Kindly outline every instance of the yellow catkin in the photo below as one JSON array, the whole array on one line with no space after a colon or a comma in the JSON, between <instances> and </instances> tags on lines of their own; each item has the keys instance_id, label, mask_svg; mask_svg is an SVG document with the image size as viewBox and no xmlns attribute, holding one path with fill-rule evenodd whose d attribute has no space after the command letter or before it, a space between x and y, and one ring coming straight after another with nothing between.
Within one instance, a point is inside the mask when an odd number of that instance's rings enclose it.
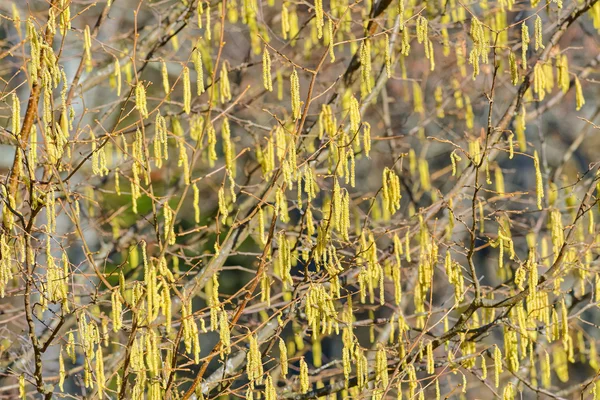
<instances>
[{"instance_id":1,"label":"yellow catkin","mask_svg":"<svg viewBox=\"0 0 600 400\"><path fill-rule=\"evenodd\" d=\"M360 55L361 88L361 94L365 96L372 91L372 79L371 75L372 71L371 54L371 44L370 40L366 39L361 44L359 55Z\"/></svg>"},{"instance_id":2,"label":"yellow catkin","mask_svg":"<svg viewBox=\"0 0 600 400\"><path fill-rule=\"evenodd\" d=\"M548 81L547 76L545 72L544 65L539 62L534 65L534 83L533 90L535 94L537 94L539 101L544 100L546 94L546 90L548 85Z\"/></svg>"},{"instance_id":3,"label":"yellow catkin","mask_svg":"<svg viewBox=\"0 0 600 400\"><path fill-rule=\"evenodd\" d=\"M279 340L279 354L280 359L281 373L284 378L287 376L288 372L288 362L287 347L284 340L281 337Z\"/></svg>"},{"instance_id":4,"label":"yellow catkin","mask_svg":"<svg viewBox=\"0 0 600 400\"><path fill-rule=\"evenodd\" d=\"M324 19L323 0L315 0L315 13L317 32L317 38L320 39L322 38L323 34Z\"/></svg>"},{"instance_id":5,"label":"yellow catkin","mask_svg":"<svg viewBox=\"0 0 600 400\"><path fill-rule=\"evenodd\" d=\"M101 347L98 347L96 354L96 363L95 367L96 371L96 377L97 389L99 398L103 398L103 393L105 389L105 384L104 367L103 356L102 352Z\"/></svg>"},{"instance_id":6,"label":"yellow catkin","mask_svg":"<svg viewBox=\"0 0 600 400\"><path fill-rule=\"evenodd\" d=\"M383 176L382 179L383 183L382 188L382 195L385 209L389 211L390 214L394 214L400 207L400 201L401 197L400 190L400 180L395 171L391 169L386 167L383 172Z\"/></svg>"},{"instance_id":7,"label":"yellow catkin","mask_svg":"<svg viewBox=\"0 0 600 400\"><path fill-rule=\"evenodd\" d=\"M502 399L505 400L513 400L515 396L513 383L511 382L509 382L505 387L503 391L503 394Z\"/></svg>"},{"instance_id":8,"label":"yellow catkin","mask_svg":"<svg viewBox=\"0 0 600 400\"><path fill-rule=\"evenodd\" d=\"M161 60L161 68L162 84L165 95L166 96L168 97L170 93L170 87L168 71L167 66L164 60Z\"/></svg>"},{"instance_id":9,"label":"yellow catkin","mask_svg":"<svg viewBox=\"0 0 600 400\"><path fill-rule=\"evenodd\" d=\"M90 29L88 25L87 24L84 30L84 55L85 53L84 60L85 58L86 71L89 73L92 69L92 60L91 49L92 45L91 40Z\"/></svg>"},{"instance_id":10,"label":"yellow catkin","mask_svg":"<svg viewBox=\"0 0 600 400\"><path fill-rule=\"evenodd\" d=\"M296 69L294 69L290 77L291 92L291 103L292 115L294 119L299 119L301 116L301 110L300 91L299 78Z\"/></svg>"},{"instance_id":11,"label":"yellow catkin","mask_svg":"<svg viewBox=\"0 0 600 400\"><path fill-rule=\"evenodd\" d=\"M542 176L539 161L537 150L534 153L534 163L536 182L536 190L537 206L540 211L543 207L542 200L544 196L544 189Z\"/></svg>"},{"instance_id":12,"label":"yellow catkin","mask_svg":"<svg viewBox=\"0 0 600 400\"><path fill-rule=\"evenodd\" d=\"M426 349L427 359L427 368L426 372L431 375L435 372L435 368L433 350L432 342L430 340L427 345Z\"/></svg>"},{"instance_id":13,"label":"yellow catkin","mask_svg":"<svg viewBox=\"0 0 600 400\"><path fill-rule=\"evenodd\" d=\"M227 314L224 310L220 314L219 325L219 329L220 337L222 345L222 351L221 355L228 355L231 351L230 332L228 319Z\"/></svg>"},{"instance_id":14,"label":"yellow catkin","mask_svg":"<svg viewBox=\"0 0 600 400\"><path fill-rule=\"evenodd\" d=\"M139 82L136 86L135 94L136 96L136 107L139 111L143 118L147 118L149 114L147 109L146 90L142 82Z\"/></svg>"},{"instance_id":15,"label":"yellow catkin","mask_svg":"<svg viewBox=\"0 0 600 400\"><path fill-rule=\"evenodd\" d=\"M534 26L535 48L536 51L540 48L544 49L545 47L543 44L543 30L541 17L538 15L535 20Z\"/></svg>"},{"instance_id":16,"label":"yellow catkin","mask_svg":"<svg viewBox=\"0 0 600 400\"><path fill-rule=\"evenodd\" d=\"M566 54L562 54L557 56L556 60L557 76L557 84L561 91L566 94L570 87L570 81L568 68L568 58Z\"/></svg>"},{"instance_id":17,"label":"yellow catkin","mask_svg":"<svg viewBox=\"0 0 600 400\"><path fill-rule=\"evenodd\" d=\"M199 42L194 50L193 57L194 68L197 75L196 79L197 87L197 95L201 95L205 91L204 78L203 64L202 57L202 53L199 48L200 44Z\"/></svg>"},{"instance_id":18,"label":"yellow catkin","mask_svg":"<svg viewBox=\"0 0 600 400\"><path fill-rule=\"evenodd\" d=\"M457 153L455 149L454 151L452 151L450 155L452 167L452 176L456 176L457 170L457 163L461 161L462 159Z\"/></svg>"},{"instance_id":19,"label":"yellow catkin","mask_svg":"<svg viewBox=\"0 0 600 400\"><path fill-rule=\"evenodd\" d=\"M114 69L114 77L116 82L117 96L121 96L122 81L121 72L121 68L120 63L118 58L115 58Z\"/></svg>"},{"instance_id":20,"label":"yellow catkin","mask_svg":"<svg viewBox=\"0 0 600 400\"><path fill-rule=\"evenodd\" d=\"M421 87L417 81L413 81L413 108L414 112L421 114L425 112L423 101L423 96Z\"/></svg>"},{"instance_id":21,"label":"yellow catkin","mask_svg":"<svg viewBox=\"0 0 600 400\"><path fill-rule=\"evenodd\" d=\"M330 17L328 20L328 47L329 51L330 59L332 63L335 62L334 41L334 23L333 21Z\"/></svg>"},{"instance_id":22,"label":"yellow catkin","mask_svg":"<svg viewBox=\"0 0 600 400\"><path fill-rule=\"evenodd\" d=\"M273 91L272 79L271 70L271 58L268 50L266 45L263 50L263 84L265 89L269 91Z\"/></svg>"},{"instance_id":23,"label":"yellow catkin","mask_svg":"<svg viewBox=\"0 0 600 400\"><path fill-rule=\"evenodd\" d=\"M530 40L529 34L529 30L527 25L525 21L521 25L521 29L522 59L522 68L527 68L527 55L528 47Z\"/></svg>"},{"instance_id":24,"label":"yellow catkin","mask_svg":"<svg viewBox=\"0 0 600 400\"><path fill-rule=\"evenodd\" d=\"M575 83L576 103L576 110L580 110L583 106L585 103L585 99L583 95L583 92L581 84L579 79L576 75L575 79Z\"/></svg>"},{"instance_id":25,"label":"yellow catkin","mask_svg":"<svg viewBox=\"0 0 600 400\"><path fill-rule=\"evenodd\" d=\"M62 345L59 350L59 387L61 391L64 391L64 388L63 388L66 375L62 350Z\"/></svg>"},{"instance_id":26,"label":"yellow catkin","mask_svg":"<svg viewBox=\"0 0 600 400\"><path fill-rule=\"evenodd\" d=\"M277 394L275 386L273 382L273 380L269 373L267 375L264 394L264 396L265 400L277 400Z\"/></svg>"},{"instance_id":27,"label":"yellow catkin","mask_svg":"<svg viewBox=\"0 0 600 400\"><path fill-rule=\"evenodd\" d=\"M222 185L219 189L218 194L218 204L219 212L221 215L221 220L223 224L225 224L229 213L227 204L225 199L225 195L224 188Z\"/></svg>"},{"instance_id":28,"label":"yellow catkin","mask_svg":"<svg viewBox=\"0 0 600 400\"><path fill-rule=\"evenodd\" d=\"M384 51L384 57L386 70L386 74L388 78L391 78L392 74L391 67L391 62L392 62L390 50L389 35L385 34Z\"/></svg>"},{"instance_id":29,"label":"yellow catkin","mask_svg":"<svg viewBox=\"0 0 600 400\"><path fill-rule=\"evenodd\" d=\"M519 113L516 118L516 125L515 130L517 141L519 145L519 150L524 153L527 149L526 130L526 109L523 103L521 109Z\"/></svg>"},{"instance_id":30,"label":"yellow catkin","mask_svg":"<svg viewBox=\"0 0 600 400\"><path fill-rule=\"evenodd\" d=\"M27 397L26 392L25 379L24 374L21 374L19 377L19 396L22 400L26 400Z\"/></svg>"},{"instance_id":31,"label":"yellow catkin","mask_svg":"<svg viewBox=\"0 0 600 400\"><path fill-rule=\"evenodd\" d=\"M428 35L428 22L427 20L424 16L420 15L417 18L416 22L417 40L419 44L426 42Z\"/></svg>"},{"instance_id":32,"label":"yellow catkin","mask_svg":"<svg viewBox=\"0 0 600 400\"><path fill-rule=\"evenodd\" d=\"M220 72L219 89L220 99L221 105L231 100L232 96L231 91L229 79L229 74L226 61L221 68Z\"/></svg>"},{"instance_id":33,"label":"yellow catkin","mask_svg":"<svg viewBox=\"0 0 600 400\"><path fill-rule=\"evenodd\" d=\"M182 71L183 79L182 77L183 83L183 102L184 104L183 109L186 114L190 114L191 110L191 87L189 69L187 66L184 66Z\"/></svg>"},{"instance_id":34,"label":"yellow catkin","mask_svg":"<svg viewBox=\"0 0 600 400\"><path fill-rule=\"evenodd\" d=\"M200 201L200 195L199 190L195 182L192 186L193 190L193 199L194 215L194 219L196 223L196 224L200 223L200 205L199 207Z\"/></svg>"},{"instance_id":35,"label":"yellow catkin","mask_svg":"<svg viewBox=\"0 0 600 400\"><path fill-rule=\"evenodd\" d=\"M304 394L308 392L310 387L309 381L308 370L308 366L303 356L300 361L300 390L302 394Z\"/></svg>"},{"instance_id":36,"label":"yellow catkin","mask_svg":"<svg viewBox=\"0 0 600 400\"><path fill-rule=\"evenodd\" d=\"M424 158L419 158L418 163L419 174L421 185L423 190L427 191L431 190L431 182L430 177L429 166L428 161Z\"/></svg>"},{"instance_id":37,"label":"yellow catkin","mask_svg":"<svg viewBox=\"0 0 600 400\"><path fill-rule=\"evenodd\" d=\"M503 371L502 360L502 354L498 346L494 346L494 351L493 356L494 362L495 388L499 387L499 379L500 375Z\"/></svg>"},{"instance_id":38,"label":"yellow catkin","mask_svg":"<svg viewBox=\"0 0 600 400\"><path fill-rule=\"evenodd\" d=\"M473 18L471 23L470 34L473 41L473 47L469 55L469 62L473 67L473 80L479 75L480 69L480 62L484 63L488 63L488 52L489 44L484 30L484 26L477 18Z\"/></svg>"},{"instance_id":39,"label":"yellow catkin","mask_svg":"<svg viewBox=\"0 0 600 400\"><path fill-rule=\"evenodd\" d=\"M246 367L248 379L251 381L256 380L260 381L263 374L263 370L262 357L259 346L257 337L254 335L249 336L249 350L247 354L247 362Z\"/></svg>"},{"instance_id":40,"label":"yellow catkin","mask_svg":"<svg viewBox=\"0 0 600 400\"><path fill-rule=\"evenodd\" d=\"M12 95L12 131L15 136L19 135L20 131L20 102L18 97L15 92Z\"/></svg>"},{"instance_id":41,"label":"yellow catkin","mask_svg":"<svg viewBox=\"0 0 600 400\"><path fill-rule=\"evenodd\" d=\"M511 50L509 53L509 65L511 80L512 85L517 85L519 81L519 75L518 68L515 55Z\"/></svg>"},{"instance_id":42,"label":"yellow catkin","mask_svg":"<svg viewBox=\"0 0 600 400\"><path fill-rule=\"evenodd\" d=\"M121 329L122 325L122 307L121 296L120 292L116 290L112 292L111 297L112 311L111 309L113 324L113 332L117 332Z\"/></svg>"}]
</instances>

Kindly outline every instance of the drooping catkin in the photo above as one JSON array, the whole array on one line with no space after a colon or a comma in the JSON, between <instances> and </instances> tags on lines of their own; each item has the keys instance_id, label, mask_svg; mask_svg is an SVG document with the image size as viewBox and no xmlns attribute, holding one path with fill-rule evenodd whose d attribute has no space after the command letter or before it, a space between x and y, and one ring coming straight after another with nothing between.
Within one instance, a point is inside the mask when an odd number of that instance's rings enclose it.
<instances>
[{"instance_id":1,"label":"drooping catkin","mask_svg":"<svg viewBox=\"0 0 600 400\"><path fill-rule=\"evenodd\" d=\"M495 387L498 388L499 386L499 379L500 375L503 371L502 360L502 355L501 351L497 345L495 345L494 348L493 358L494 362L494 373L495 379L494 377Z\"/></svg>"},{"instance_id":2,"label":"drooping catkin","mask_svg":"<svg viewBox=\"0 0 600 400\"><path fill-rule=\"evenodd\" d=\"M59 387L61 391L64 391L64 382L66 377L66 373L64 363L62 348L62 345L59 349Z\"/></svg>"},{"instance_id":3,"label":"drooping catkin","mask_svg":"<svg viewBox=\"0 0 600 400\"><path fill-rule=\"evenodd\" d=\"M400 190L400 180L395 171L391 169L386 167L383 172L382 183L382 193L384 208L389 211L389 213L393 215L400 207L400 201L401 197Z\"/></svg>"},{"instance_id":4,"label":"drooping catkin","mask_svg":"<svg viewBox=\"0 0 600 400\"><path fill-rule=\"evenodd\" d=\"M86 70L89 73L92 69L92 62L91 47L92 47L90 31L89 25L86 25L85 29L84 30L84 58L85 62Z\"/></svg>"},{"instance_id":5,"label":"drooping catkin","mask_svg":"<svg viewBox=\"0 0 600 400\"><path fill-rule=\"evenodd\" d=\"M521 47L522 53L522 68L527 68L527 54L528 48L530 41L529 33L529 29L525 21L521 25L521 39L522 49Z\"/></svg>"},{"instance_id":6,"label":"drooping catkin","mask_svg":"<svg viewBox=\"0 0 600 400\"><path fill-rule=\"evenodd\" d=\"M426 43L426 41L428 37L428 21L424 16L420 15L419 15L416 20L417 41L419 44Z\"/></svg>"},{"instance_id":7,"label":"drooping catkin","mask_svg":"<svg viewBox=\"0 0 600 400\"><path fill-rule=\"evenodd\" d=\"M168 99L168 97L170 93L170 88L168 71L166 63L164 60L161 60L161 70L162 82L163 90Z\"/></svg>"},{"instance_id":8,"label":"drooping catkin","mask_svg":"<svg viewBox=\"0 0 600 400\"><path fill-rule=\"evenodd\" d=\"M246 367L248 379L251 381L256 380L260 383L262 379L263 371L262 357L259 346L258 342L258 338L254 335L250 335L249 340L249 350L247 354L247 362Z\"/></svg>"},{"instance_id":9,"label":"drooping catkin","mask_svg":"<svg viewBox=\"0 0 600 400\"><path fill-rule=\"evenodd\" d=\"M527 128L526 123L526 109L524 104L522 104L520 111L516 117L515 122L516 126L515 127L515 131L517 139L517 143L519 144L519 150L524 153L527 149L526 128Z\"/></svg>"},{"instance_id":10,"label":"drooping catkin","mask_svg":"<svg viewBox=\"0 0 600 400\"><path fill-rule=\"evenodd\" d=\"M20 374L22 375L19 375L19 396L22 400L26 400L27 399L25 382L25 378L24 374Z\"/></svg>"},{"instance_id":11,"label":"drooping catkin","mask_svg":"<svg viewBox=\"0 0 600 400\"><path fill-rule=\"evenodd\" d=\"M12 97L12 131L15 136L19 135L20 133L20 101L16 93L13 92Z\"/></svg>"},{"instance_id":12,"label":"drooping catkin","mask_svg":"<svg viewBox=\"0 0 600 400\"><path fill-rule=\"evenodd\" d=\"M534 150L534 163L536 182L536 190L537 206L540 211L543 207L542 203L542 199L544 196L544 189L543 182L537 150Z\"/></svg>"},{"instance_id":13,"label":"drooping catkin","mask_svg":"<svg viewBox=\"0 0 600 400\"><path fill-rule=\"evenodd\" d=\"M269 91L273 91L272 79L271 70L271 58L268 50L265 44L263 51L263 84L265 89Z\"/></svg>"},{"instance_id":14,"label":"drooping catkin","mask_svg":"<svg viewBox=\"0 0 600 400\"><path fill-rule=\"evenodd\" d=\"M370 40L366 39L362 41L360 49L360 61L361 83L361 93L363 97L370 93L372 89L372 79L371 75L372 71L371 54L371 45Z\"/></svg>"},{"instance_id":15,"label":"drooping catkin","mask_svg":"<svg viewBox=\"0 0 600 400\"><path fill-rule=\"evenodd\" d=\"M543 30L541 17L537 14L534 25L535 48L536 52L540 48L544 49L545 47L543 43Z\"/></svg>"},{"instance_id":16,"label":"drooping catkin","mask_svg":"<svg viewBox=\"0 0 600 400\"><path fill-rule=\"evenodd\" d=\"M142 82L138 82L136 86L135 94L136 98L136 107L139 111L143 118L147 118L149 114L147 109L146 90Z\"/></svg>"},{"instance_id":17,"label":"drooping catkin","mask_svg":"<svg viewBox=\"0 0 600 400\"><path fill-rule=\"evenodd\" d=\"M307 393L310 387L309 382L308 370L308 366L303 356L300 361L300 390L302 394L303 394Z\"/></svg>"},{"instance_id":18,"label":"drooping catkin","mask_svg":"<svg viewBox=\"0 0 600 400\"><path fill-rule=\"evenodd\" d=\"M292 115L294 119L299 119L301 116L301 111L300 90L299 79L298 74L295 68L294 68L290 77L291 95L291 103Z\"/></svg>"},{"instance_id":19,"label":"drooping catkin","mask_svg":"<svg viewBox=\"0 0 600 400\"><path fill-rule=\"evenodd\" d=\"M413 109L415 113L424 114L425 110L423 102L423 95L421 87L417 81L413 81Z\"/></svg>"},{"instance_id":20,"label":"drooping catkin","mask_svg":"<svg viewBox=\"0 0 600 400\"><path fill-rule=\"evenodd\" d=\"M189 69L186 65L185 67L184 65L182 73L183 77L182 76L183 84L183 102L184 104L183 109L186 114L190 114L191 110L191 87Z\"/></svg>"},{"instance_id":21,"label":"drooping catkin","mask_svg":"<svg viewBox=\"0 0 600 400\"><path fill-rule=\"evenodd\" d=\"M315 0L315 13L317 32L317 38L320 39L322 38L323 34L324 19L323 0Z\"/></svg>"},{"instance_id":22,"label":"drooping catkin","mask_svg":"<svg viewBox=\"0 0 600 400\"><path fill-rule=\"evenodd\" d=\"M585 99L583 95L583 92L581 84L578 76L575 77L575 82L576 102L576 110L578 111L582 108L585 103Z\"/></svg>"},{"instance_id":23,"label":"drooping catkin","mask_svg":"<svg viewBox=\"0 0 600 400\"><path fill-rule=\"evenodd\" d=\"M330 59L331 63L335 62L334 41L334 23L332 19L328 17L328 46Z\"/></svg>"},{"instance_id":24,"label":"drooping catkin","mask_svg":"<svg viewBox=\"0 0 600 400\"><path fill-rule=\"evenodd\" d=\"M200 44L198 41L193 53L192 60L194 64L194 68L196 72L197 95L201 95L205 91L203 66L202 53L199 48Z\"/></svg>"},{"instance_id":25,"label":"drooping catkin","mask_svg":"<svg viewBox=\"0 0 600 400\"><path fill-rule=\"evenodd\" d=\"M473 47L469 55L469 62L473 67L473 80L479 75L480 69L480 62L484 63L488 63L488 49L489 45L484 30L484 26L477 18L473 18L471 23L470 34L473 41Z\"/></svg>"},{"instance_id":26,"label":"drooping catkin","mask_svg":"<svg viewBox=\"0 0 600 400\"><path fill-rule=\"evenodd\" d=\"M519 75L518 68L515 55L511 50L509 53L509 65L511 80L512 85L517 85L519 81Z\"/></svg>"},{"instance_id":27,"label":"drooping catkin","mask_svg":"<svg viewBox=\"0 0 600 400\"><path fill-rule=\"evenodd\" d=\"M288 356L287 351L288 353L287 347L284 340L281 338L279 338L279 357L281 369L281 373L284 378L287 376L288 372Z\"/></svg>"},{"instance_id":28,"label":"drooping catkin","mask_svg":"<svg viewBox=\"0 0 600 400\"><path fill-rule=\"evenodd\" d=\"M227 65L227 62L224 62L220 70L219 91L221 105L231 100L232 96L231 91L229 77L229 73Z\"/></svg>"},{"instance_id":29,"label":"drooping catkin","mask_svg":"<svg viewBox=\"0 0 600 400\"><path fill-rule=\"evenodd\" d=\"M390 48L389 35L387 34L385 35L384 50L384 58L385 62L386 74L388 78L391 78L392 74L391 67L391 61L392 63Z\"/></svg>"},{"instance_id":30,"label":"drooping catkin","mask_svg":"<svg viewBox=\"0 0 600 400\"><path fill-rule=\"evenodd\" d=\"M556 76L557 80L557 84L561 91L566 94L570 87L569 69L568 62L568 57L565 53L556 57L556 64L557 74Z\"/></svg>"}]
</instances>

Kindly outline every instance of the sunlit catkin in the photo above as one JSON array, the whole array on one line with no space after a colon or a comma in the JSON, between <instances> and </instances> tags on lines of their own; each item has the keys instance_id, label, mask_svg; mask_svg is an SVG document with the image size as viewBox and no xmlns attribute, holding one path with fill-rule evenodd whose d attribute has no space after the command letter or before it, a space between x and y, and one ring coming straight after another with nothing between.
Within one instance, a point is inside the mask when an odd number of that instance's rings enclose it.
<instances>
[{"instance_id":1,"label":"sunlit catkin","mask_svg":"<svg viewBox=\"0 0 600 400\"><path fill-rule=\"evenodd\" d=\"M308 366L303 356L300 361L300 390L302 394L303 394L307 393L310 387L309 382L308 370Z\"/></svg>"},{"instance_id":2,"label":"sunlit catkin","mask_svg":"<svg viewBox=\"0 0 600 400\"><path fill-rule=\"evenodd\" d=\"M191 85L190 81L189 68L185 65L182 72L183 78L182 76L183 84L183 109L186 114L189 114L191 111Z\"/></svg>"},{"instance_id":3,"label":"sunlit catkin","mask_svg":"<svg viewBox=\"0 0 600 400\"><path fill-rule=\"evenodd\" d=\"M585 103L585 99L583 95L583 92L579 77L575 76L575 83L576 103L576 110L580 110L583 106Z\"/></svg>"},{"instance_id":4,"label":"sunlit catkin","mask_svg":"<svg viewBox=\"0 0 600 400\"><path fill-rule=\"evenodd\" d=\"M66 377L66 373L64 363L62 348L62 345L59 349L59 387L61 391L64 391L64 382Z\"/></svg>"},{"instance_id":5,"label":"sunlit catkin","mask_svg":"<svg viewBox=\"0 0 600 400\"><path fill-rule=\"evenodd\" d=\"M369 40L365 39L362 43L360 49L360 61L361 83L361 94L364 96L371 92L372 88L371 71L372 71L371 56L371 44Z\"/></svg>"},{"instance_id":6,"label":"sunlit catkin","mask_svg":"<svg viewBox=\"0 0 600 400\"><path fill-rule=\"evenodd\" d=\"M333 21L330 17L328 20L328 46L330 59L332 63L335 62L334 41L334 23Z\"/></svg>"},{"instance_id":7,"label":"sunlit catkin","mask_svg":"<svg viewBox=\"0 0 600 400\"><path fill-rule=\"evenodd\" d=\"M315 0L315 13L317 32L317 38L320 39L322 38L323 34L324 19L323 0Z\"/></svg>"},{"instance_id":8,"label":"sunlit catkin","mask_svg":"<svg viewBox=\"0 0 600 400\"><path fill-rule=\"evenodd\" d=\"M20 102L18 97L16 93L13 92L12 97L12 131L15 136L19 135L20 133Z\"/></svg>"},{"instance_id":9,"label":"sunlit catkin","mask_svg":"<svg viewBox=\"0 0 600 400\"><path fill-rule=\"evenodd\" d=\"M111 298L112 310L111 310L113 325L113 332L117 332L121 329L122 325L122 308L121 295L119 291L115 290L111 293Z\"/></svg>"},{"instance_id":10,"label":"sunlit catkin","mask_svg":"<svg viewBox=\"0 0 600 400\"><path fill-rule=\"evenodd\" d=\"M528 27L525 21L521 25L521 39L522 49L521 47L522 53L522 68L527 68L527 56L528 46L530 42L529 31Z\"/></svg>"},{"instance_id":11,"label":"sunlit catkin","mask_svg":"<svg viewBox=\"0 0 600 400\"><path fill-rule=\"evenodd\" d=\"M494 370L495 388L499 387L499 379L500 375L503 371L502 360L502 354L498 346L496 344L494 347L493 359L494 361Z\"/></svg>"},{"instance_id":12,"label":"sunlit catkin","mask_svg":"<svg viewBox=\"0 0 600 400\"><path fill-rule=\"evenodd\" d=\"M281 373L284 378L287 376L288 372L288 362L287 347L284 340L281 337L279 340L279 358L281 369Z\"/></svg>"},{"instance_id":13,"label":"sunlit catkin","mask_svg":"<svg viewBox=\"0 0 600 400\"><path fill-rule=\"evenodd\" d=\"M423 101L423 95L421 87L417 81L413 81L413 109L415 113L423 114L425 111Z\"/></svg>"},{"instance_id":14,"label":"sunlit catkin","mask_svg":"<svg viewBox=\"0 0 600 400\"><path fill-rule=\"evenodd\" d=\"M146 90L142 82L139 82L136 86L135 94L136 98L136 107L139 111L143 118L147 118L149 114L147 109Z\"/></svg>"},{"instance_id":15,"label":"sunlit catkin","mask_svg":"<svg viewBox=\"0 0 600 400\"><path fill-rule=\"evenodd\" d=\"M231 100L232 96L231 91L229 79L229 73L227 67L227 63L224 63L220 70L219 89L220 99L221 105Z\"/></svg>"},{"instance_id":16,"label":"sunlit catkin","mask_svg":"<svg viewBox=\"0 0 600 400\"><path fill-rule=\"evenodd\" d=\"M91 40L90 29L88 25L87 24L84 30L84 58L85 62L86 70L89 73L92 69L92 60L91 49L92 45Z\"/></svg>"},{"instance_id":17,"label":"sunlit catkin","mask_svg":"<svg viewBox=\"0 0 600 400\"><path fill-rule=\"evenodd\" d=\"M201 95L205 91L204 78L203 63L202 58L202 54L199 48L200 44L199 42L195 48L192 56L192 60L194 64L194 68L196 72L197 95Z\"/></svg>"},{"instance_id":18,"label":"sunlit catkin","mask_svg":"<svg viewBox=\"0 0 600 400\"><path fill-rule=\"evenodd\" d=\"M20 374L22 375L19 375L19 396L22 400L26 400L27 398L25 381L25 377L24 374Z\"/></svg>"},{"instance_id":19,"label":"sunlit catkin","mask_svg":"<svg viewBox=\"0 0 600 400\"><path fill-rule=\"evenodd\" d=\"M95 366L96 372L96 377L97 389L99 398L103 398L103 393L105 389L105 385L104 366L102 350L100 346L99 346L96 352L96 362Z\"/></svg>"},{"instance_id":20,"label":"sunlit catkin","mask_svg":"<svg viewBox=\"0 0 600 400\"><path fill-rule=\"evenodd\" d=\"M517 85L519 81L519 75L518 68L515 55L511 50L509 53L509 65L511 80L512 85Z\"/></svg>"},{"instance_id":21,"label":"sunlit catkin","mask_svg":"<svg viewBox=\"0 0 600 400\"><path fill-rule=\"evenodd\" d=\"M221 356L225 355L230 354L231 350L230 334L229 325L227 314L224 310L220 313L219 324L219 330L222 347L221 345Z\"/></svg>"},{"instance_id":22,"label":"sunlit catkin","mask_svg":"<svg viewBox=\"0 0 600 400\"><path fill-rule=\"evenodd\" d=\"M256 380L260 383L262 379L263 371L262 356L260 351L257 337L254 335L249 335L249 350L247 354L247 362L246 366L248 379L251 381Z\"/></svg>"},{"instance_id":23,"label":"sunlit catkin","mask_svg":"<svg viewBox=\"0 0 600 400\"><path fill-rule=\"evenodd\" d=\"M545 47L543 44L543 30L541 17L537 14L534 25L535 48L536 52L540 48L544 49Z\"/></svg>"},{"instance_id":24,"label":"sunlit catkin","mask_svg":"<svg viewBox=\"0 0 600 400\"><path fill-rule=\"evenodd\" d=\"M536 190L537 206L540 211L543 207L542 200L544 196L544 189L542 176L539 161L537 150L534 153L534 163L536 182Z\"/></svg>"},{"instance_id":25,"label":"sunlit catkin","mask_svg":"<svg viewBox=\"0 0 600 400\"><path fill-rule=\"evenodd\" d=\"M268 50L266 45L263 50L263 84L265 89L269 91L273 91L272 79L271 70L271 58Z\"/></svg>"},{"instance_id":26,"label":"sunlit catkin","mask_svg":"<svg viewBox=\"0 0 600 400\"><path fill-rule=\"evenodd\" d=\"M395 171L391 169L386 167L383 172L382 183L383 181L382 190L382 194L384 205L384 207L388 210L390 214L394 214L400 207L400 201L401 197L400 190L400 180Z\"/></svg>"},{"instance_id":27,"label":"sunlit catkin","mask_svg":"<svg viewBox=\"0 0 600 400\"><path fill-rule=\"evenodd\" d=\"M299 79L298 74L295 67L290 77L291 95L290 93L291 99L291 103L292 115L294 119L299 119L301 116L301 109L300 92Z\"/></svg>"}]
</instances>

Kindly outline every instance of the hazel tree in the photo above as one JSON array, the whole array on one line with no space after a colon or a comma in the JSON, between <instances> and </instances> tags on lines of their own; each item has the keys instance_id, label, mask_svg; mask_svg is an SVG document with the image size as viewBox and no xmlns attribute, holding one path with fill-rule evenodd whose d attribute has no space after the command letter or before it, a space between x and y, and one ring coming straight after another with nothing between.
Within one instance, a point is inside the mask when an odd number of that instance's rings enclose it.
<instances>
[{"instance_id":1,"label":"hazel tree","mask_svg":"<svg viewBox=\"0 0 600 400\"><path fill-rule=\"evenodd\" d=\"M597 131L600 0L489 0L466 2L455 0L102 0L94 3L81 0L0 1L1 148L0 205L0 398L199 399L424 398L600 398L598 345L600 314L599 168Z\"/></svg>"}]
</instances>

